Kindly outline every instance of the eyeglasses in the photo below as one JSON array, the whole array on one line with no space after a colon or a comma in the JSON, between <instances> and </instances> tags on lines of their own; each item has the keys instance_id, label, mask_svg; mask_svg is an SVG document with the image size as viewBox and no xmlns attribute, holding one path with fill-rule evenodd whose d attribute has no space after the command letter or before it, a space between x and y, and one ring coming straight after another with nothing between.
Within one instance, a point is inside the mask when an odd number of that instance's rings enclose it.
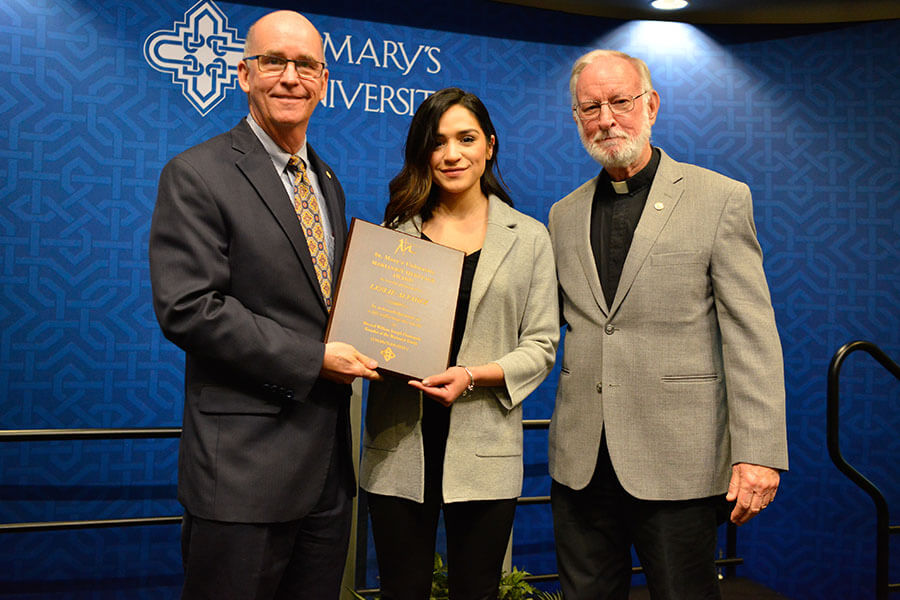
<instances>
[{"instance_id":1,"label":"eyeglasses","mask_svg":"<svg viewBox=\"0 0 900 600\"><path fill-rule=\"evenodd\" d=\"M606 102L597 102L581 104L572 108L583 118L588 119L593 119L598 117L604 105L608 106L610 110L613 114L622 114L630 112L634 108L635 100L648 93L645 91L640 94L633 96L616 97Z\"/></svg>"},{"instance_id":2,"label":"eyeglasses","mask_svg":"<svg viewBox=\"0 0 900 600\"><path fill-rule=\"evenodd\" d=\"M285 70L288 63L293 63L298 76L305 79L318 79L323 73L327 64L311 58L289 59L283 57L263 54L241 58L244 62L256 59L259 70L263 73L269 75L282 74Z\"/></svg>"}]
</instances>

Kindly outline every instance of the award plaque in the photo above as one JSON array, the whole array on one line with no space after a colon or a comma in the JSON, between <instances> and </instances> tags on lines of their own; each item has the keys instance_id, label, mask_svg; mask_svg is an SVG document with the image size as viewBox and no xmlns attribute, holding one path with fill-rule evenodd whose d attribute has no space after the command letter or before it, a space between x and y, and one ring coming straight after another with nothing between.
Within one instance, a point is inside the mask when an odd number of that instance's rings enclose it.
<instances>
[{"instance_id":1,"label":"award plaque","mask_svg":"<svg viewBox=\"0 0 900 600\"><path fill-rule=\"evenodd\" d=\"M380 371L412 379L420 379L444 371L448 366L455 313L464 257L464 252L355 218L351 225L325 338L325 342L336 341L349 343L362 353L378 361Z\"/></svg>"}]
</instances>

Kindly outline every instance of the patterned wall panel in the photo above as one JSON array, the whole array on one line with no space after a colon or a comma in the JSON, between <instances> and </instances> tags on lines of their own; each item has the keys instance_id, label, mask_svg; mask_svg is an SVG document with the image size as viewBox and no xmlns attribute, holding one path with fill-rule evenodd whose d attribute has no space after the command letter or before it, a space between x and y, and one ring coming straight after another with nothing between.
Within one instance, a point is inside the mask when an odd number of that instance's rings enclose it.
<instances>
[{"instance_id":1,"label":"patterned wall panel","mask_svg":"<svg viewBox=\"0 0 900 600\"><path fill-rule=\"evenodd\" d=\"M428 92L456 84L481 95L499 131L499 164L518 207L544 221L552 203L597 171L580 146L570 114L567 84L569 64L589 47L609 45L646 58L663 101L653 140L677 159L692 161L748 182L754 195L756 217L785 354L792 467L773 506L739 533L744 573L796 599L861 598L872 595L874 517L870 501L832 468L825 449L825 372L832 353L849 339L869 338L900 359L900 149L900 76L896 67L898 21L767 36L765 28L704 30L676 24L591 21L507 6L483 9L502 16L497 35L466 35L435 14L428 29L332 16L323 1L309 15L327 37L326 57L332 70L328 96L314 117L309 136L319 152L336 167L348 197L349 215L380 221L388 182L398 170L410 112ZM268 9L231 3L0 0L0 427L7 429L53 427L169 426L181 423L183 355L160 335L150 302L146 244L159 171L172 155L234 125L246 112L246 100L229 78L229 65L248 26ZM177 444L172 440L146 441L0 444L0 520L4 522L173 514ZM0 595L101 598L174 597L180 569L177 527L5 536L0 546ZM900 507L900 479L897 465L900 388L867 358L855 356L844 369L844 450ZM513 563L534 572L555 571L548 509L528 506L517 515ZM526 495L546 495L546 440L534 431L526 435ZM552 410L555 373L525 405L527 418L547 418ZM547 43L515 34L517 22L530 31L536 19L545 24ZM482 11L481 0L470 0L463 7Z\"/></svg>"}]
</instances>

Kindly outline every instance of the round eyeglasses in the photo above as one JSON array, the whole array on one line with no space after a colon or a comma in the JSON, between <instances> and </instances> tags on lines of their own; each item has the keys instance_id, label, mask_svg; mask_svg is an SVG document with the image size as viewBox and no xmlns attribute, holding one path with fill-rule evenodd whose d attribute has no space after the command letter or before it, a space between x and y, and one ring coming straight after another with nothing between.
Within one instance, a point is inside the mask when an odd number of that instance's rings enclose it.
<instances>
[{"instance_id":1,"label":"round eyeglasses","mask_svg":"<svg viewBox=\"0 0 900 600\"><path fill-rule=\"evenodd\" d=\"M242 58L243 61L256 60L259 69L263 74L279 75L283 73L289 63L293 63L296 72L299 77L307 79L317 79L322 76L327 63L310 58L290 59L283 57L271 55L261 54Z\"/></svg>"},{"instance_id":2,"label":"round eyeglasses","mask_svg":"<svg viewBox=\"0 0 900 600\"><path fill-rule=\"evenodd\" d=\"M630 112L634 108L635 100L648 93L645 91L635 96L628 96L616 97L606 102L591 102L578 105L572 108L584 119L592 119L597 118L600 114L603 106L608 106L610 110L613 114L622 114Z\"/></svg>"}]
</instances>

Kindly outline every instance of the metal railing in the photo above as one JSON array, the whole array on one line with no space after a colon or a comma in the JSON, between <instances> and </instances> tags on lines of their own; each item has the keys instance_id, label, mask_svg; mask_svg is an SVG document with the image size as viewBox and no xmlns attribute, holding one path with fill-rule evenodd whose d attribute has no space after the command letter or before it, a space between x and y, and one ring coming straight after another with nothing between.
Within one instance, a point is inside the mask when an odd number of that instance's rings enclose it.
<instances>
[{"instance_id":1,"label":"metal railing","mask_svg":"<svg viewBox=\"0 0 900 600\"><path fill-rule=\"evenodd\" d=\"M900 533L900 526L889 524L889 511L886 499L878 487L845 460L840 450L839 433L840 404L839 391L840 370L843 363L850 354L857 351L865 351L878 361L886 370L900 380L900 366L892 360L876 345L867 341L853 341L839 348L832 358L828 369L827 388L827 445L830 458L840 471L872 498L876 509L876 600L887 600L889 593L900 592L900 583L889 583L889 557L890 551L889 536Z\"/></svg>"},{"instance_id":2,"label":"metal railing","mask_svg":"<svg viewBox=\"0 0 900 600\"><path fill-rule=\"evenodd\" d=\"M66 441L81 440L150 439L179 438L181 433L181 428L126 428L112 429L97 428L93 429L51 429L29 430L0 430L0 442ZM13 533L119 527L157 525L167 525L181 523L182 515L94 520L31 522L0 524L0 533Z\"/></svg>"},{"instance_id":3,"label":"metal railing","mask_svg":"<svg viewBox=\"0 0 900 600\"><path fill-rule=\"evenodd\" d=\"M83 440L150 439L178 438L181 434L181 428L171 427L167 428L125 428L10 430L0 431L0 442L68 441ZM13 533L117 527L179 524L182 519L181 515L95 520L54 521L0 524L0 533ZM359 512L356 554L356 593L364 596L376 594L380 590L365 588L365 581L368 525L366 517L368 513L365 494L361 493L359 499ZM716 565L725 568L727 577L733 577L735 566L743 564L743 559L736 556L736 527L729 522L726 537L726 556L716 560ZM540 430L549 428L550 419L523 420L523 430ZM519 497L518 505L538 505L550 503L550 496ZM532 583L558 580L558 573L528 575L525 579ZM639 574L644 570L638 565L632 568L632 574Z\"/></svg>"}]
</instances>

